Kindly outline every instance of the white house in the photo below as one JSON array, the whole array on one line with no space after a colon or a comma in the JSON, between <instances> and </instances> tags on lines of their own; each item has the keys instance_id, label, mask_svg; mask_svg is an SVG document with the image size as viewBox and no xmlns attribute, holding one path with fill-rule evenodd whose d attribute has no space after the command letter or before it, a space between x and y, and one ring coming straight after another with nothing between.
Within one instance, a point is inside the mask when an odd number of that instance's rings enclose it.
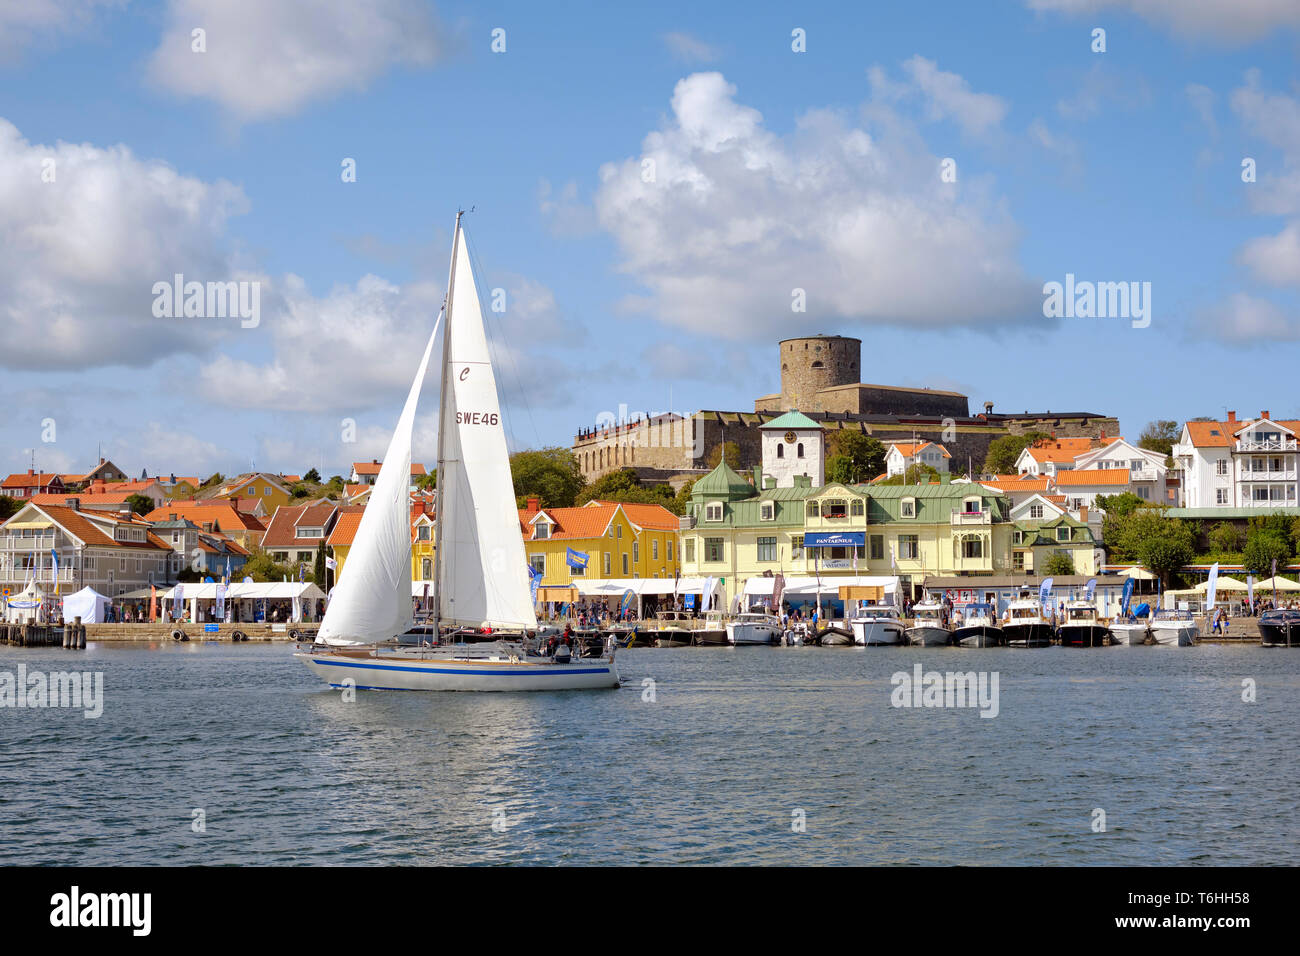
<instances>
[{"instance_id":1,"label":"white house","mask_svg":"<svg viewBox=\"0 0 1300 956\"><path fill-rule=\"evenodd\" d=\"M1080 503L1091 505L1093 500L1083 500L1090 488L1094 499L1097 494L1114 494L1126 491L1155 504L1176 504L1167 490L1168 471L1165 456L1159 452L1142 448L1118 437L1101 447L1091 449L1075 458L1073 471L1077 473L1091 471L1124 472L1126 477L1123 482L1116 481L1111 475L1095 477L1099 480L1090 481L1076 474L1068 477L1064 483L1058 482L1059 492L1070 498L1071 507L1077 508Z\"/></svg>"},{"instance_id":2,"label":"white house","mask_svg":"<svg viewBox=\"0 0 1300 956\"><path fill-rule=\"evenodd\" d=\"M810 479L812 487L821 487L825 482L825 462L823 429L818 423L796 411L791 411L761 426L762 468L764 475L775 479L777 487L795 487L795 476L805 476Z\"/></svg>"},{"instance_id":3,"label":"white house","mask_svg":"<svg viewBox=\"0 0 1300 956\"><path fill-rule=\"evenodd\" d=\"M1189 508L1260 508L1297 506L1297 435L1300 431L1300 420L1272 420L1265 409L1257 419L1238 420L1236 411L1229 411L1227 421L1191 421L1186 423L1173 452L1182 469L1182 506Z\"/></svg>"},{"instance_id":4,"label":"white house","mask_svg":"<svg viewBox=\"0 0 1300 956\"><path fill-rule=\"evenodd\" d=\"M932 467L941 474L948 473L951 455L943 445L925 441L920 442L890 442L885 460L887 476L903 475L911 465L922 464Z\"/></svg>"},{"instance_id":5,"label":"white house","mask_svg":"<svg viewBox=\"0 0 1300 956\"><path fill-rule=\"evenodd\" d=\"M1123 438L1102 438L1076 437L1054 438L1037 441L1023 450L1016 462L1016 470L1021 474L1044 475L1053 477L1060 471L1073 469L1077 458L1106 448Z\"/></svg>"}]
</instances>

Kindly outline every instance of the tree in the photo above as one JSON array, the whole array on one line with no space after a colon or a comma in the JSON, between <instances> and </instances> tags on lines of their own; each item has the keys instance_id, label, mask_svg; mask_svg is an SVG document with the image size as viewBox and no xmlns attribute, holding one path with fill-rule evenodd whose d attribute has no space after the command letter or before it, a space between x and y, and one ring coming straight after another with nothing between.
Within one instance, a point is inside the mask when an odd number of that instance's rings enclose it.
<instances>
[{"instance_id":1,"label":"tree","mask_svg":"<svg viewBox=\"0 0 1300 956\"><path fill-rule=\"evenodd\" d=\"M577 503L582 504L592 500L617 501L616 502L658 504L671 509L677 498L668 484L644 485L635 469L628 468L608 473L583 489L578 496Z\"/></svg>"},{"instance_id":2,"label":"tree","mask_svg":"<svg viewBox=\"0 0 1300 956\"><path fill-rule=\"evenodd\" d=\"M422 491L427 491L436 488L437 480L437 469L430 469L426 475L420 477L416 482L416 488Z\"/></svg>"},{"instance_id":3,"label":"tree","mask_svg":"<svg viewBox=\"0 0 1300 956\"><path fill-rule=\"evenodd\" d=\"M1168 538L1153 538L1144 541L1139 551L1139 561L1144 568L1157 575L1169 586L1173 574L1182 569L1194 556L1194 549L1190 544L1180 539Z\"/></svg>"},{"instance_id":4,"label":"tree","mask_svg":"<svg viewBox=\"0 0 1300 956\"><path fill-rule=\"evenodd\" d=\"M322 538L319 542L314 564L313 573L313 582L323 591L328 592L326 565L326 550L325 540Z\"/></svg>"},{"instance_id":5,"label":"tree","mask_svg":"<svg viewBox=\"0 0 1300 956\"><path fill-rule=\"evenodd\" d=\"M129 496L125 499L132 512L139 515L144 515L154 510L155 506L154 501L150 498L144 495L136 493Z\"/></svg>"},{"instance_id":6,"label":"tree","mask_svg":"<svg viewBox=\"0 0 1300 956\"><path fill-rule=\"evenodd\" d=\"M22 508L22 504L13 497L6 495L0 495L0 521L6 520Z\"/></svg>"},{"instance_id":7,"label":"tree","mask_svg":"<svg viewBox=\"0 0 1300 956\"><path fill-rule=\"evenodd\" d=\"M321 484L321 477L316 468L311 468L303 477L303 481L317 484Z\"/></svg>"},{"instance_id":8,"label":"tree","mask_svg":"<svg viewBox=\"0 0 1300 956\"><path fill-rule=\"evenodd\" d=\"M1025 448L1040 440L1050 440L1050 435L1040 431L1031 431L1020 435L1007 435L993 440L990 444L983 467L983 472L991 474L1006 474L1014 472L1017 460Z\"/></svg>"},{"instance_id":9,"label":"tree","mask_svg":"<svg viewBox=\"0 0 1300 956\"><path fill-rule=\"evenodd\" d=\"M867 482L884 472L887 449L879 440L860 432L842 431L833 434L829 444L831 453L827 463L827 479L845 484L858 484Z\"/></svg>"},{"instance_id":10,"label":"tree","mask_svg":"<svg viewBox=\"0 0 1300 956\"><path fill-rule=\"evenodd\" d=\"M1108 549L1114 551L1117 558L1122 556L1117 544L1123 537L1123 533L1129 517L1139 509L1145 507L1146 503L1135 493L1126 492L1116 495L1097 495L1096 506L1104 512L1102 524L1102 539ZM1134 556L1128 556L1129 560L1135 560Z\"/></svg>"},{"instance_id":11,"label":"tree","mask_svg":"<svg viewBox=\"0 0 1300 956\"><path fill-rule=\"evenodd\" d=\"M1191 526L1183 521L1166 517L1162 508L1140 508L1127 516L1113 545L1117 557L1122 555L1125 560L1135 560L1148 570L1157 575L1168 584L1171 576L1195 557L1195 535Z\"/></svg>"},{"instance_id":12,"label":"tree","mask_svg":"<svg viewBox=\"0 0 1300 956\"><path fill-rule=\"evenodd\" d=\"M1170 420L1155 420L1147 424L1142 431L1138 443L1139 448L1159 452L1167 458L1171 456L1173 444L1180 438L1181 430L1178 422Z\"/></svg>"},{"instance_id":13,"label":"tree","mask_svg":"<svg viewBox=\"0 0 1300 956\"><path fill-rule=\"evenodd\" d=\"M577 496L584 484L577 459L569 449L560 447L551 447L538 450L523 451L511 456L510 462L515 495L520 498L535 496L539 498L543 507L566 507L574 505Z\"/></svg>"},{"instance_id":14,"label":"tree","mask_svg":"<svg viewBox=\"0 0 1300 956\"><path fill-rule=\"evenodd\" d=\"M919 484L928 484L941 478L939 472L931 466L921 463L915 463L907 468L903 474L892 476L878 483L880 485L889 486Z\"/></svg>"},{"instance_id":15,"label":"tree","mask_svg":"<svg viewBox=\"0 0 1300 956\"><path fill-rule=\"evenodd\" d=\"M720 445L713 446L708 455L707 462L709 468L716 468L725 456L728 466L734 469L739 468L740 458L740 449L738 444L734 442L726 442Z\"/></svg>"},{"instance_id":16,"label":"tree","mask_svg":"<svg viewBox=\"0 0 1300 956\"><path fill-rule=\"evenodd\" d=\"M698 479L693 478L685 482L675 496L672 504L668 506L673 513L680 516L685 514L694 485Z\"/></svg>"},{"instance_id":17,"label":"tree","mask_svg":"<svg viewBox=\"0 0 1300 956\"><path fill-rule=\"evenodd\" d=\"M1052 552L1043 563L1040 573L1045 576L1061 576L1072 575L1076 573L1075 567L1071 556L1066 552L1057 550Z\"/></svg>"},{"instance_id":18,"label":"tree","mask_svg":"<svg viewBox=\"0 0 1300 956\"><path fill-rule=\"evenodd\" d=\"M1276 560L1280 568L1288 564L1293 554L1292 546L1288 538L1266 531L1256 531L1249 534L1242 552L1242 564L1246 572L1258 575L1272 575L1272 563Z\"/></svg>"},{"instance_id":19,"label":"tree","mask_svg":"<svg viewBox=\"0 0 1300 956\"><path fill-rule=\"evenodd\" d=\"M1242 549L1245 537L1244 532L1237 526L1226 520L1215 524L1209 531L1207 537L1214 553L1236 553Z\"/></svg>"},{"instance_id":20,"label":"tree","mask_svg":"<svg viewBox=\"0 0 1300 956\"><path fill-rule=\"evenodd\" d=\"M242 569L243 574L250 577L259 582L278 582L287 577L291 580L296 580L297 574L297 568L290 564L280 564L271 559L270 553L258 548L253 550Z\"/></svg>"}]
</instances>

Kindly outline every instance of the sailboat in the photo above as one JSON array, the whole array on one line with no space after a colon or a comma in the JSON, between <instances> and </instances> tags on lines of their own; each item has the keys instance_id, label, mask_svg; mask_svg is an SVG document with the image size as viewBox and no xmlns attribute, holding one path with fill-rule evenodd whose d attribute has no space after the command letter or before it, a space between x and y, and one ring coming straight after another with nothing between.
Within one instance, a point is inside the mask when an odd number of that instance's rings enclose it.
<instances>
[{"instance_id":1,"label":"sailboat","mask_svg":"<svg viewBox=\"0 0 1300 956\"><path fill-rule=\"evenodd\" d=\"M313 646L294 655L333 688L424 690L528 691L614 688L620 685L611 641L597 657L581 657L578 649L540 638L517 511L497 390L474 276L458 212L455 227L446 302L430 336L347 559ZM431 621L418 625L413 621L408 489L416 408L440 325L443 329L435 512L434 607Z\"/></svg>"}]
</instances>

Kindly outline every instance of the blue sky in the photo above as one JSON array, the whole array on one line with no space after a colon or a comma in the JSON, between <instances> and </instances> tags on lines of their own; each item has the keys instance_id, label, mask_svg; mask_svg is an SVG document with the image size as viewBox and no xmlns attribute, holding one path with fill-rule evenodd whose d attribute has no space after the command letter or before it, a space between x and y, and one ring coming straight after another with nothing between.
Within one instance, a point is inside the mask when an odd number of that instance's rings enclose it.
<instances>
[{"instance_id":1,"label":"blue sky","mask_svg":"<svg viewBox=\"0 0 1300 956\"><path fill-rule=\"evenodd\" d=\"M85 471L99 448L129 472L344 471L351 461L381 454L443 291L454 211L464 205L482 296L506 289L506 313L489 315L514 446L564 444L605 410L745 409L777 387L776 339L817 331L864 338L864 381L958 389L1001 410L1086 410L1116 415L1132 436L1149 420L1260 411L1300 418L1293 385L1300 334L1300 5L1270 0L1006 0L992 3L741 5L474 4L368 0L322 8L302 0L0 1L0 397L0 471L26 469ZM1044 319L1042 285L1070 273L1083 280L1151 282L1152 325L1138 330L1125 319ZM151 285L178 272L198 281L260 281L261 322L153 317ZM428 414L420 426L416 454L431 458L435 437ZM1242 158L1255 159L1258 181L1242 183ZM956 160L956 183L940 179L942 159ZM340 180L343 159L356 160L356 183ZM805 290L807 311L791 312L792 289ZM192 28L205 29L205 52L191 50ZM1092 51L1094 28L1106 30L1106 52ZM806 51L791 50L794 28L806 32ZM343 442L344 420L356 421L357 442ZM505 30L505 52L491 50L495 28ZM41 181L44 159L54 159L55 181Z\"/></svg>"}]
</instances>

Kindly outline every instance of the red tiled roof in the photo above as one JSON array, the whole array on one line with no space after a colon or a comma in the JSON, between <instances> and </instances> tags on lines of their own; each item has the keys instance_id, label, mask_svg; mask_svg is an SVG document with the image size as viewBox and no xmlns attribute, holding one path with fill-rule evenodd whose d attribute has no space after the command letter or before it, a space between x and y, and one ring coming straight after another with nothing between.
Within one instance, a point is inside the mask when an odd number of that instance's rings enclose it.
<instances>
[{"instance_id":1,"label":"red tiled roof","mask_svg":"<svg viewBox=\"0 0 1300 956\"><path fill-rule=\"evenodd\" d=\"M89 545L171 551L171 547L151 531L146 531L145 540L141 542L115 540L110 531L105 531L103 525L126 524L140 527L142 522L132 519L126 519L100 512L83 512L66 506L36 505L41 511L71 534Z\"/></svg>"},{"instance_id":2,"label":"red tiled roof","mask_svg":"<svg viewBox=\"0 0 1300 956\"><path fill-rule=\"evenodd\" d=\"M301 523L304 527L325 527L331 516L339 507L333 502L326 499L316 502L278 507L269 524L262 540L263 548L295 546L302 546L306 543L313 543L320 539L303 539L295 537L295 527Z\"/></svg>"},{"instance_id":3,"label":"red tiled roof","mask_svg":"<svg viewBox=\"0 0 1300 956\"><path fill-rule=\"evenodd\" d=\"M259 532L266 530L265 524L254 515L236 508L230 500L213 501L182 501L170 503L157 508L145 515L145 520L153 522L166 521L173 515L180 519L189 520L200 527L211 522L215 530L228 534L239 530Z\"/></svg>"},{"instance_id":4,"label":"red tiled roof","mask_svg":"<svg viewBox=\"0 0 1300 956\"><path fill-rule=\"evenodd\" d=\"M16 473L11 474L0 483L0 487L12 488L44 487L57 478L61 483L63 479L58 473Z\"/></svg>"},{"instance_id":5,"label":"red tiled roof","mask_svg":"<svg viewBox=\"0 0 1300 956\"><path fill-rule=\"evenodd\" d=\"M666 530L677 531L680 526L680 518L661 505L645 503L621 503L621 507L628 518L635 526L651 530ZM598 501L598 504L618 507L620 503L603 501Z\"/></svg>"},{"instance_id":6,"label":"red tiled roof","mask_svg":"<svg viewBox=\"0 0 1300 956\"><path fill-rule=\"evenodd\" d=\"M1085 437L1067 437L1058 439L1044 440L1027 447L1028 454L1038 462L1072 463L1076 457L1089 451L1106 447L1122 438L1116 437L1100 438L1101 444L1094 446L1093 439Z\"/></svg>"},{"instance_id":7,"label":"red tiled roof","mask_svg":"<svg viewBox=\"0 0 1300 956\"><path fill-rule=\"evenodd\" d=\"M1113 486L1128 485L1130 481L1129 471L1125 469L1107 469L1067 470L1059 471L1054 479L1059 487L1096 485L1106 485Z\"/></svg>"}]
</instances>

